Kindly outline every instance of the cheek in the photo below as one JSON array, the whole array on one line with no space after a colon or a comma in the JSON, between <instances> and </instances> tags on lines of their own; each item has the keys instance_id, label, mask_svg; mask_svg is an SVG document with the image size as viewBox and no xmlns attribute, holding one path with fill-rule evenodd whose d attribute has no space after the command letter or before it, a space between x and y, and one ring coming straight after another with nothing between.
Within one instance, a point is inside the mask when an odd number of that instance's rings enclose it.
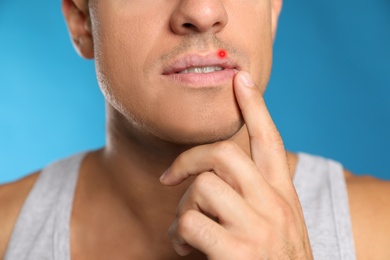
<instances>
[{"instance_id":1,"label":"cheek","mask_svg":"<svg viewBox=\"0 0 390 260\"><path fill-rule=\"evenodd\" d=\"M123 112L124 107L132 106L141 111L145 104L141 101L147 97L151 97L152 88L147 87L150 82L148 82L143 72L147 55L153 47L156 38L161 30L159 23L157 22L158 18L150 19L150 12L147 14L145 7L141 10L131 8L131 6L117 6L114 4L108 4L108 1L100 1L103 2L97 10L105 10L97 13L98 18L93 19L100 21L98 25L94 27L95 49L95 56L96 68L100 85L103 93L106 97L107 101L115 107Z\"/></svg>"}]
</instances>

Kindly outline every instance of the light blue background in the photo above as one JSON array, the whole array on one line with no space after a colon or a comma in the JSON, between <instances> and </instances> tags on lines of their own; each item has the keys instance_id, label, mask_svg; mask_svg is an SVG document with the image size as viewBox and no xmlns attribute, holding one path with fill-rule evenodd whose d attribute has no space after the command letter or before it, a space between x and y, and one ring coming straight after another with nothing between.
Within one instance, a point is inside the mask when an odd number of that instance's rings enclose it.
<instances>
[{"instance_id":1,"label":"light blue background","mask_svg":"<svg viewBox=\"0 0 390 260\"><path fill-rule=\"evenodd\" d=\"M389 152L390 140L390 0L331 0L325 1L295 0L285 1L276 42L273 74L266 96L270 110L289 150L310 152L332 158L342 162L349 169L358 174L369 173L381 178L390 179ZM52 161L83 150L101 147L104 143L105 122L104 115L104 102L96 83L93 62L83 60L77 56L70 43L60 10L60 0L50 1L0 0L0 182L11 181L40 168Z\"/></svg>"}]
</instances>

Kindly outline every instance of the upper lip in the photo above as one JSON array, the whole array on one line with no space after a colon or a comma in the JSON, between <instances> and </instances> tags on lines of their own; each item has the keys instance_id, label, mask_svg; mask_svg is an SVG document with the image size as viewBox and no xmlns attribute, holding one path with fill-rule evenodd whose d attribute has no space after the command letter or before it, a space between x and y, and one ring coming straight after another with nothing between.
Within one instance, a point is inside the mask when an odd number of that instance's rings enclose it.
<instances>
[{"instance_id":1,"label":"upper lip","mask_svg":"<svg viewBox=\"0 0 390 260\"><path fill-rule=\"evenodd\" d=\"M196 67L213 66L220 66L224 69L239 69L237 65L231 59L227 58L220 59L215 53L205 55L193 54L188 54L175 59L173 61L168 63L168 65L164 67L163 71L163 75L175 74L187 69Z\"/></svg>"}]
</instances>

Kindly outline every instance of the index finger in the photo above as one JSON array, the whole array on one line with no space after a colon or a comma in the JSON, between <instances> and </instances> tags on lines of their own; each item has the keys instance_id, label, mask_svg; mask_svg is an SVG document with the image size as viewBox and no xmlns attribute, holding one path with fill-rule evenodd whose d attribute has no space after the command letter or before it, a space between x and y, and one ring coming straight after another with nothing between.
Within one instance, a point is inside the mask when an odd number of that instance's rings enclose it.
<instances>
[{"instance_id":1,"label":"index finger","mask_svg":"<svg viewBox=\"0 0 390 260\"><path fill-rule=\"evenodd\" d=\"M290 183L291 180L287 158L282 139L268 111L262 94L253 81L249 73L241 70L234 78L234 89L235 95L246 125L250 141L251 155L253 160L260 171L271 185L289 180Z\"/></svg>"}]
</instances>

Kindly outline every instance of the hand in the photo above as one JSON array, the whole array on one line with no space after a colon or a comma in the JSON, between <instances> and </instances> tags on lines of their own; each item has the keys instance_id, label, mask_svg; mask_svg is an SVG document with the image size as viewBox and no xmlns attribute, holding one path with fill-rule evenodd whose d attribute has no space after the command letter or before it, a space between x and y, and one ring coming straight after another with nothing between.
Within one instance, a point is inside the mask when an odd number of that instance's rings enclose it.
<instances>
[{"instance_id":1,"label":"hand","mask_svg":"<svg viewBox=\"0 0 390 260\"><path fill-rule=\"evenodd\" d=\"M184 195L177 209L177 216L169 231L170 237L176 252L180 255L184 256L189 254L193 248L200 250L210 259L313 259L309 240L299 200L292 182L285 150L281 137L268 112L261 92L254 84L248 72L239 72L234 79L234 91L244 119L246 124L250 140L251 158L236 144L231 141L224 141L195 147L181 154L159 180L166 185L178 185L191 175L197 176L194 181Z\"/></svg>"}]
</instances>

